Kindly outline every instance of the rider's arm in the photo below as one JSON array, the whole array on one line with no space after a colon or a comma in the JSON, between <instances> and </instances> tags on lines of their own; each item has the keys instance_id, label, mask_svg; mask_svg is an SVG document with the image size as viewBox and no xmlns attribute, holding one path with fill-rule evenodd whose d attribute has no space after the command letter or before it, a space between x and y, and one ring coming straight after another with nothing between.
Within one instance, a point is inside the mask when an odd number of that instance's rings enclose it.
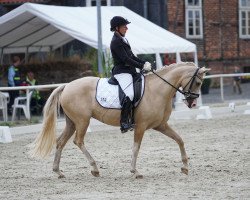
<instances>
[{"instance_id":1,"label":"rider's arm","mask_svg":"<svg viewBox=\"0 0 250 200\"><path fill-rule=\"evenodd\" d=\"M131 66L142 69L145 62L140 60L139 58L135 59L133 58L135 57L133 53L132 52L131 50L130 53L131 51L131 55L129 56L124 47L122 43L118 40L117 40L115 45L113 46L113 50L118 57L125 63Z\"/></svg>"}]
</instances>

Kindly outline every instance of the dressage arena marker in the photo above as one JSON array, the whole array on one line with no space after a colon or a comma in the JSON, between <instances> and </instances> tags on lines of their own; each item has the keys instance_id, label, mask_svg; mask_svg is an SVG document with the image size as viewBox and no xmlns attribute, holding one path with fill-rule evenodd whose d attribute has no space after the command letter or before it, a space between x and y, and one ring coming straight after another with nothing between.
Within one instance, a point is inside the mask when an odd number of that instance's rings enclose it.
<instances>
[{"instance_id":1,"label":"dressage arena marker","mask_svg":"<svg viewBox=\"0 0 250 200\"><path fill-rule=\"evenodd\" d=\"M172 113L171 117L175 119L194 119L194 118L198 120L205 119L211 119L212 117L211 111L209 106L201 106L197 109L187 109L189 108L182 110L174 110Z\"/></svg>"},{"instance_id":2,"label":"dressage arena marker","mask_svg":"<svg viewBox=\"0 0 250 200\"><path fill-rule=\"evenodd\" d=\"M236 103L233 102L229 103L229 107L231 112L234 112L235 110L235 104Z\"/></svg>"},{"instance_id":3,"label":"dressage arena marker","mask_svg":"<svg viewBox=\"0 0 250 200\"><path fill-rule=\"evenodd\" d=\"M0 143L8 143L12 142L12 139L9 127L7 126L0 126Z\"/></svg>"},{"instance_id":4,"label":"dressage arena marker","mask_svg":"<svg viewBox=\"0 0 250 200\"><path fill-rule=\"evenodd\" d=\"M245 109L244 114L249 115L250 115L250 109L247 110L246 111ZM246 105L250 107L250 103L249 101Z\"/></svg>"},{"instance_id":5,"label":"dressage arena marker","mask_svg":"<svg viewBox=\"0 0 250 200\"><path fill-rule=\"evenodd\" d=\"M211 111L209 106L200 106L199 108L200 114L198 114L196 118L197 120L202 119L211 119L212 117Z\"/></svg>"},{"instance_id":6,"label":"dressage arena marker","mask_svg":"<svg viewBox=\"0 0 250 200\"><path fill-rule=\"evenodd\" d=\"M193 109L189 109L182 100L185 97L181 94L177 93L176 96L175 108L171 115L172 118L177 119L192 119L196 118L197 120L204 119L211 119L212 117L211 111L209 106L202 106L201 98L198 102L197 100L197 107L199 108Z\"/></svg>"}]
</instances>

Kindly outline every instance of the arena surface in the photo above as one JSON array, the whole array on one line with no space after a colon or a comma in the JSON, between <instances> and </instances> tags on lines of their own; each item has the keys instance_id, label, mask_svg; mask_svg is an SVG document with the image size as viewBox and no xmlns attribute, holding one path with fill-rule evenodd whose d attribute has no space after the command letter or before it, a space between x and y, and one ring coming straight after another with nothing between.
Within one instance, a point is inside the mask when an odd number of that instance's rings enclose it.
<instances>
[{"instance_id":1,"label":"arena surface","mask_svg":"<svg viewBox=\"0 0 250 200\"><path fill-rule=\"evenodd\" d=\"M13 135L14 143L0 144L0 199L22 200L27 199L61 199L65 200L82 199L122 199L126 200L137 199L149 200L163 199L250 199L250 115L244 115L238 112L228 112L208 120L170 120L169 124L181 135L185 143L187 153L189 157L189 176L179 173L182 165L178 145L169 138L157 132L151 130L146 132L143 141L139 154L137 168L144 178L139 180L130 175L130 165L132 148L133 132L121 134L118 129L108 130L103 132L97 131L88 133L85 140L86 146L97 162L101 177L97 178L90 175L90 167L87 160L78 148L73 144L72 139L68 142L63 152L61 162L61 167L67 179L59 179L52 171L54 152L45 160L36 160L29 157L27 153L27 145L35 139L36 134Z\"/></svg>"}]
</instances>

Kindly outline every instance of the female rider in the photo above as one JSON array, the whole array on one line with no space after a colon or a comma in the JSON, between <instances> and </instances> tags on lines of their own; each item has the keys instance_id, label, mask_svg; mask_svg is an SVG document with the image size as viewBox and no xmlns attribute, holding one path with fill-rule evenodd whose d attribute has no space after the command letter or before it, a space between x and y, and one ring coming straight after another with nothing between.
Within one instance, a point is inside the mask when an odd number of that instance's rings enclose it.
<instances>
[{"instance_id":1,"label":"female rider","mask_svg":"<svg viewBox=\"0 0 250 200\"><path fill-rule=\"evenodd\" d=\"M120 16L116 16L111 19L110 24L111 28L110 29L114 34L110 46L111 51L114 63L114 66L112 70L112 74L118 82L120 86L124 92L126 96L122 103L121 116L120 125L121 123L121 132L124 133L128 131L129 129L133 129L133 125L131 121L131 112L133 107L132 102L134 97L133 76L136 72L136 68L143 69L147 71L151 70L151 64L140 59L134 55L132 51L128 41L125 37L125 35L128 29L127 26L130 22L122 17Z\"/></svg>"}]
</instances>

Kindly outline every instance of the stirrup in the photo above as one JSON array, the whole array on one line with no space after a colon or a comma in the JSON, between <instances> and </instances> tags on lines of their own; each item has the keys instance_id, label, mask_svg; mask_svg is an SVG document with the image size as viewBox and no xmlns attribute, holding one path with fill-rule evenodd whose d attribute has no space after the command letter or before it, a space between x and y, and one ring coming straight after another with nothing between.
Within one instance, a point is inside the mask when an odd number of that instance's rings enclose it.
<instances>
[{"instance_id":1,"label":"stirrup","mask_svg":"<svg viewBox=\"0 0 250 200\"><path fill-rule=\"evenodd\" d=\"M127 128L120 128L121 132L121 133L125 133L129 131L131 129Z\"/></svg>"},{"instance_id":2,"label":"stirrup","mask_svg":"<svg viewBox=\"0 0 250 200\"><path fill-rule=\"evenodd\" d=\"M128 129L122 129L121 127L121 133L125 133L128 132Z\"/></svg>"},{"instance_id":3,"label":"stirrup","mask_svg":"<svg viewBox=\"0 0 250 200\"><path fill-rule=\"evenodd\" d=\"M133 131L135 127L135 124L134 123L130 125L130 129L128 130Z\"/></svg>"},{"instance_id":4,"label":"stirrup","mask_svg":"<svg viewBox=\"0 0 250 200\"><path fill-rule=\"evenodd\" d=\"M130 130L131 126L128 124L123 124L125 123L121 124L121 129L120 127L121 133L124 133Z\"/></svg>"}]
</instances>

